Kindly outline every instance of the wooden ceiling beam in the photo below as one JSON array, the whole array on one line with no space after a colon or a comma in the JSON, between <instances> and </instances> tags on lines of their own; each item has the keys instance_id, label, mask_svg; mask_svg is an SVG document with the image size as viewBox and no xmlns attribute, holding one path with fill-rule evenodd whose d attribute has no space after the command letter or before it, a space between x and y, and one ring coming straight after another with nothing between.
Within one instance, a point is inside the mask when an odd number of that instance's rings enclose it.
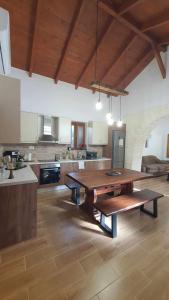
<instances>
[{"instance_id":1,"label":"wooden ceiling beam","mask_svg":"<svg viewBox=\"0 0 169 300\"><path fill-rule=\"evenodd\" d=\"M98 43L97 47L95 47L88 61L84 67L75 85L76 88L78 88L78 87L83 79L83 78L87 71L94 58L95 58L96 52L97 49L100 48L103 43L105 38L114 22L115 22L114 18L108 21L103 32L103 33L100 38L98 42ZM125 14L128 11L135 6L139 4L139 3L144 0L127 0L124 4L120 6L118 14L121 15Z\"/></svg>"},{"instance_id":2,"label":"wooden ceiling beam","mask_svg":"<svg viewBox=\"0 0 169 300\"><path fill-rule=\"evenodd\" d=\"M155 41L148 35L143 32L134 24L133 24L123 17L118 14L111 5L110 5L104 0L100 0L99 3L99 7L116 19L122 24L127 27L134 32L139 36L146 41L151 45L155 55L160 70L163 78L166 78L164 77L165 75L164 70L165 68L159 52L158 53L157 48L156 41Z\"/></svg>"},{"instance_id":3,"label":"wooden ceiling beam","mask_svg":"<svg viewBox=\"0 0 169 300\"><path fill-rule=\"evenodd\" d=\"M145 23L142 28L141 27L142 32L145 32L150 30L164 25L169 23L169 12L165 13L162 14L162 15L151 20Z\"/></svg>"},{"instance_id":4,"label":"wooden ceiling beam","mask_svg":"<svg viewBox=\"0 0 169 300\"><path fill-rule=\"evenodd\" d=\"M135 35L134 35L131 40L131 37L129 42L128 40L128 43L126 43L126 40L123 47L120 53L116 59L106 71L100 80L102 82L104 82L106 78L112 71L115 66L119 63L121 59L125 54L134 42L137 36ZM127 46L125 45L127 44Z\"/></svg>"},{"instance_id":5,"label":"wooden ceiling beam","mask_svg":"<svg viewBox=\"0 0 169 300\"><path fill-rule=\"evenodd\" d=\"M75 30L79 21L80 16L83 6L83 0L78 0L78 4L76 8L73 16L72 23L71 23L69 31L68 36L64 45L60 60L58 65L57 68L55 76L55 83L57 83L58 82L62 67L65 61L68 50L72 40L73 39Z\"/></svg>"},{"instance_id":6,"label":"wooden ceiling beam","mask_svg":"<svg viewBox=\"0 0 169 300\"><path fill-rule=\"evenodd\" d=\"M154 57L154 53L152 49L150 50L148 50L146 54L144 54L142 58L140 60L131 70L124 78L120 80L120 81L117 85L118 88L120 88L124 89L140 74L144 69L152 60Z\"/></svg>"},{"instance_id":7,"label":"wooden ceiling beam","mask_svg":"<svg viewBox=\"0 0 169 300\"><path fill-rule=\"evenodd\" d=\"M36 11L35 16L34 27L32 41L31 52L30 57L29 70L28 68L30 78L32 75L34 63L35 55L35 51L37 39L38 26L39 22L40 8L41 0L35 0L37 1L36 4Z\"/></svg>"},{"instance_id":8,"label":"wooden ceiling beam","mask_svg":"<svg viewBox=\"0 0 169 300\"><path fill-rule=\"evenodd\" d=\"M159 42L160 47L161 46L162 48L162 46L166 46L169 45L169 36L164 38Z\"/></svg>"},{"instance_id":9,"label":"wooden ceiling beam","mask_svg":"<svg viewBox=\"0 0 169 300\"><path fill-rule=\"evenodd\" d=\"M166 78L166 69L164 65L163 61L161 57L159 48L156 46L154 46L153 49L154 54L159 67L163 78Z\"/></svg>"},{"instance_id":10,"label":"wooden ceiling beam","mask_svg":"<svg viewBox=\"0 0 169 300\"><path fill-rule=\"evenodd\" d=\"M133 8L137 5L146 0L127 0L123 1L123 2L117 10L118 14L122 15L124 14Z\"/></svg>"},{"instance_id":11,"label":"wooden ceiling beam","mask_svg":"<svg viewBox=\"0 0 169 300\"><path fill-rule=\"evenodd\" d=\"M123 25L127 27L138 35L143 39L150 43L151 45L155 43L154 42L148 35L144 33L134 24L133 24L126 19L122 16L118 14L112 6L113 5L109 5L105 0L100 0L99 3L99 7L105 11L105 12L113 17L117 20Z\"/></svg>"}]
</instances>

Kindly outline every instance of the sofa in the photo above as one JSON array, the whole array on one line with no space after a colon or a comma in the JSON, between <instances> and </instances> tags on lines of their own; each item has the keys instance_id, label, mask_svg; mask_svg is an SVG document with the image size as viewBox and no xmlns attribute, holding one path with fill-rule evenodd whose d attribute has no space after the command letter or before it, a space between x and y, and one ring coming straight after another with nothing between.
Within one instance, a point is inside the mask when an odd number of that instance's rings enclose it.
<instances>
[{"instance_id":1,"label":"sofa","mask_svg":"<svg viewBox=\"0 0 169 300\"><path fill-rule=\"evenodd\" d=\"M157 156L152 155L142 156L142 165L141 169L143 173L144 172L152 174L154 176L158 176L167 174L169 171L169 161L161 160L156 157Z\"/></svg>"}]
</instances>

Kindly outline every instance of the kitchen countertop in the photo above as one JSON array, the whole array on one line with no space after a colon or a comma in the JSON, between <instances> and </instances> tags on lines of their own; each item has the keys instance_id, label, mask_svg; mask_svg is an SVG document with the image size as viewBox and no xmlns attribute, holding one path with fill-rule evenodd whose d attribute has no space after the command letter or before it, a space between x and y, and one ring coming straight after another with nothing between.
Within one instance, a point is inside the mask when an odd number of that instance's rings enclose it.
<instances>
[{"instance_id":1,"label":"kitchen countertop","mask_svg":"<svg viewBox=\"0 0 169 300\"><path fill-rule=\"evenodd\" d=\"M12 179L8 179L9 174L9 170L4 170L4 173L2 178L0 174L0 187L2 186L17 185L30 183L34 183L38 182L38 180L36 176L29 165L28 163L27 166L24 168L14 171L13 170L14 178Z\"/></svg>"},{"instance_id":2,"label":"kitchen countertop","mask_svg":"<svg viewBox=\"0 0 169 300\"><path fill-rule=\"evenodd\" d=\"M0 187L2 186L17 185L31 183L37 183L38 181L38 180L31 167L31 165L37 164L41 165L42 164L64 163L80 162L93 161L111 160L110 158L106 158L102 157L104 158L93 159L89 160L88 159L82 160L69 160L51 161L44 161L42 162L37 160L30 162L26 162L26 167L21 169L15 170L13 171L14 177L13 179L8 179L9 175L9 170L4 170L3 176L0 175Z\"/></svg>"},{"instance_id":3,"label":"kitchen countertop","mask_svg":"<svg viewBox=\"0 0 169 300\"><path fill-rule=\"evenodd\" d=\"M46 160L42 161L36 160L35 161L27 162L29 165L40 164L46 164L61 163L69 163L78 162L85 161L83 162L98 161L107 160L111 160L110 158L106 158L102 157L104 158L90 159L73 159L75 160L68 159L56 161L55 160L51 161L53 160L49 161L48 160L44 161Z\"/></svg>"}]
</instances>

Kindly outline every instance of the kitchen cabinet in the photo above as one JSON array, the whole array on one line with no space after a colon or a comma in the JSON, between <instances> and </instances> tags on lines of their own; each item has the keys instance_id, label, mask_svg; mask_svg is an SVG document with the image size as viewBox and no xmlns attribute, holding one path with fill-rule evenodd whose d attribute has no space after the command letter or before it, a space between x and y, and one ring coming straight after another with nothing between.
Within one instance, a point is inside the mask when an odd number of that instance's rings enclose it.
<instances>
[{"instance_id":1,"label":"kitchen cabinet","mask_svg":"<svg viewBox=\"0 0 169 300\"><path fill-rule=\"evenodd\" d=\"M108 126L105 122L101 122L91 121L92 122L88 122L88 144L91 145L107 145L108 143Z\"/></svg>"},{"instance_id":2,"label":"kitchen cabinet","mask_svg":"<svg viewBox=\"0 0 169 300\"><path fill-rule=\"evenodd\" d=\"M38 114L29 112L23 112L22 110L21 115L21 138L20 142L23 143L37 143L38 139Z\"/></svg>"},{"instance_id":3,"label":"kitchen cabinet","mask_svg":"<svg viewBox=\"0 0 169 300\"><path fill-rule=\"evenodd\" d=\"M71 144L71 120L67 118L59 117L58 120L58 143L61 144Z\"/></svg>"},{"instance_id":4,"label":"kitchen cabinet","mask_svg":"<svg viewBox=\"0 0 169 300\"><path fill-rule=\"evenodd\" d=\"M36 236L37 220L37 183L26 183L24 184L20 184L5 186L0 187L0 218L1 222L0 231L0 249L9 246L13 245L20 242L34 238Z\"/></svg>"},{"instance_id":5,"label":"kitchen cabinet","mask_svg":"<svg viewBox=\"0 0 169 300\"><path fill-rule=\"evenodd\" d=\"M111 167L111 160L100 160L96 161L86 161L85 164L85 170L99 170L110 169Z\"/></svg>"},{"instance_id":6,"label":"kitchen cabinet","mask_svg":"<svg viewBox=\"0 0 169 300\"><path fill-rule=\"evenodd\" d=\"M61 173L61 178L60 183L61 185L67 183L67 182L71 182L72 180L67 177L66 174L72 172L77 172L79 169L78 162L64 162L66 163L61 163L61 169L60 167Z\"/></svg>"},{"instance_id":7,"label":"kitchen cabinet","mask_svg":"<svg viewBox=\"0 0 169 300\"><path fill-rule=\"evenodd\" d=\"M0 142L3 143L19 143L20 141L20 80L1 75L0 76Z\"/></svg>"},{"instance_id":8,"label":"kitchen cabinet","mask_svg":"<svg viewBox=\"0 0 169 300\"><path fill-rule=\"evenodd\" d=\"M40 183L40 165L38 164L34 164L32 165L31 166L31 167L36 176L38 180L38 186Z\"/></svg>"}]
</instances>

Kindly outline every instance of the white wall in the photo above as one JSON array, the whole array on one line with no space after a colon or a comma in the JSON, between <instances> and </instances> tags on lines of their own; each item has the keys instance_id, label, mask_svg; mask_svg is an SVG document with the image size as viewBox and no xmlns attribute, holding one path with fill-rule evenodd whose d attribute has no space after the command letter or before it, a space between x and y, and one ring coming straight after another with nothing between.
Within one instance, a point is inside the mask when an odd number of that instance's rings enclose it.
<instances>
[{"instance_id":1,"label":"white wall","mask_svg":"<svg viewBox=\"0 0 169 300\"><path fill-rule=\"evenodd\" d=\"M137 170L141 170L141 159L143 154L144 146L146 139L157 124L159 120L169 117L169 62L169 51L163 55L163 60L166 67L167 73L166 79L162 79L157 63L155 59L147 67L130 85L128 88L129 94L125 99L123 107L125 114L124 118L127 126L126 139L126 167Z\"/></svg>"},{"instance_id":2,"label":"white wall","mask_svg":"<svg viewBox=\"0 0 169 300\"><path fill-rule=\"evenodd\" d=\"M167 75L166 79L163 79L155 58L143 71L129 86L127 89L129 91L129 95L125 97L124 106L124 110L126 115L131 114L135 112L140 112L142 113L148 109L159 106L169 104L169 50L165 53L161 54L167 71Z\"/></svg>"},{"instance_id":3,"label":"white wall","mask_svg":"<svg viewBox=\"0 0 169 300\"><path fill-rule=\"evenodd\" d=\"M154 155L161 159L167 159L166 155L167 149L167 139L169 132L169 117L165 119L159 121L157 125L152 131L148 137L148 140L147 147L144 147L143 154L144 155Z\"/></svg>"},{"instance_id":4,"label":"white wall","mask_svg":"<svg viewBox=\"0 0 169 300\"><path fill-rule=\"evenodd\" d=\"M87 121L91 120L96 121L105 121L105 116L107 112L108 108L108 99L105 95L101 94L101 99L103 103L103 110L99 111L96 111L95 107L98 97L98 93L94 94L89 90L84 88L80 88L76 90L74 86L70 84L62 82L55 84L53 80L49 78L35 74L30 78L27 72L18 69L12 68L10 76L21 80L21 110L25 111L34 112L45 114L61 116L68 117L76 121ZM113 107L114 115L115 119L118 119L119 107L119 103L115 97Z\"/></svg>"}]
</instances>

